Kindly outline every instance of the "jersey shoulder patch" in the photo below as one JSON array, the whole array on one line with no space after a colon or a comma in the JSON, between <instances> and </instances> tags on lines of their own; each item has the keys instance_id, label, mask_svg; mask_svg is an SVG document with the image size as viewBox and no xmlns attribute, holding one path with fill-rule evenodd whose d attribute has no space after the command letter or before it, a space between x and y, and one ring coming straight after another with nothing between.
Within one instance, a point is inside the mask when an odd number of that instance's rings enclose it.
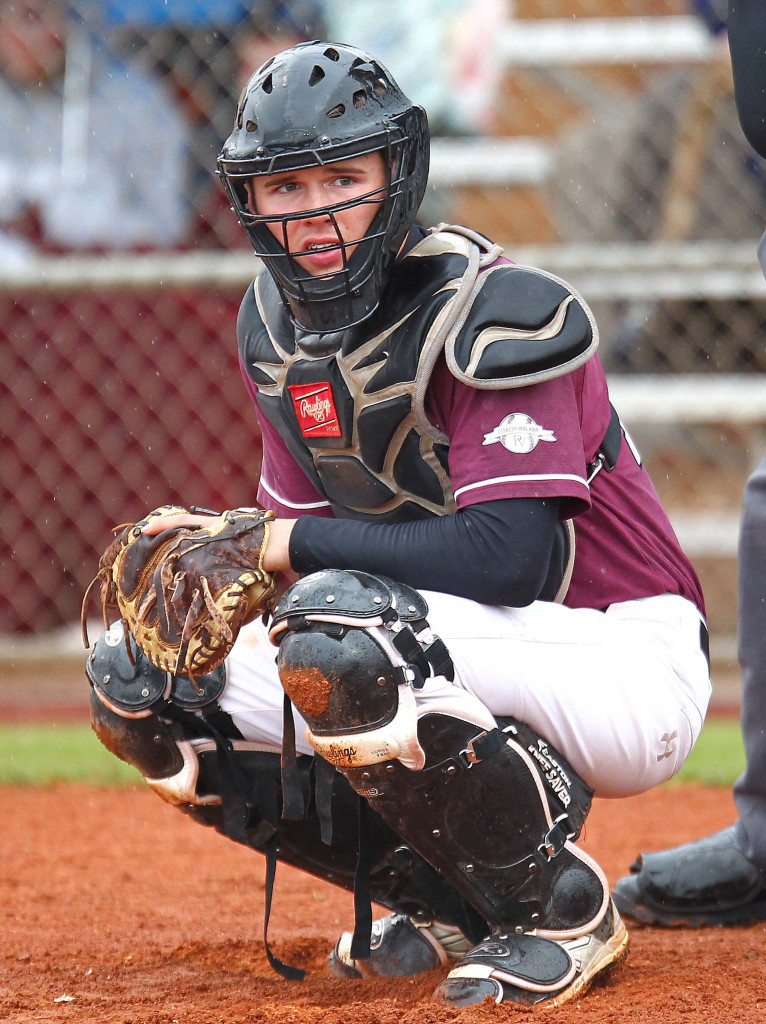
<instances>
[{"instance_id":1,"label":"jersey shoulder patch","mask_svg":"<svg viewBox=\"0 0 766 1024\"><path fill-rule=\"evenodd\" d=\"M594 317L587 305L564 281L542 270L518 265L499 265L482 272L477 283L480 287L460 329L452 333L445 346L446 362L454 376L471 386L482 389L505 389L527 386L567 374L587 361L597 351L598 333Z\"/></svg>"}]
</instances>

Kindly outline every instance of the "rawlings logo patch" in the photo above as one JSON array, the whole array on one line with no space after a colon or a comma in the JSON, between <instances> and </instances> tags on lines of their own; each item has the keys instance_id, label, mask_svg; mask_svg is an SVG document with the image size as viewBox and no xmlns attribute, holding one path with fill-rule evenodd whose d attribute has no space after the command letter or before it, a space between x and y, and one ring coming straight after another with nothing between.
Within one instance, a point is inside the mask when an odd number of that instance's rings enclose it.
<instances>
[{"instance_id":1,"label":"rawlings logo patch","mask_svg":"<svg viewBox=\"0 0 766 1024\"><path fill-rule=\"evenodd\" d=\"M321 437L341 437L342 433L340 426L330 383L326 382L316 382L311 384L288 385L299 426L303 436L308 438Z\"/></svg>"},{"instance_id":2,"label":"rawlings logo patch","mask_svg":"<svg viewBox=\"0 0 766 1024\"><path fill-rule=\"evenodd\" d=\"M504 418L498 426L489 433L484 435L483 446L499 442L507 450L517 454L524 454L532 452L540 441L553 442L557 440L553 431L539 426L528 414L518 413L512 413Z\"/></svg>"}]
</instances>

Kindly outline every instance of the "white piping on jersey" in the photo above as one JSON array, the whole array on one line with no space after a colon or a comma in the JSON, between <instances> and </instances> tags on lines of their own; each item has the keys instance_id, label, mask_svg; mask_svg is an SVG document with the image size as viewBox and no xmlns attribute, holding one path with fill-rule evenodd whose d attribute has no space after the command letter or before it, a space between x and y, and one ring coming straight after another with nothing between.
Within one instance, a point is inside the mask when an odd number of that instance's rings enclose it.
<instances>
[{"instance_id":1,"label":"white piping on jersey","mask_svg":"<svg viewBox=\"0 0 766 1024\"><path fill-rule=\"evenodd\" d=\"M271 487L261 477L260 484L267 493L279 503L287 507L295 509L310 509L331 507L330 502L326 501L307 503L300 503L292 502L283 497Z\"/></svg>"},{"instance_id":2,"label":"white piping on jersey","mask_svg":"<svg viewBox=\"0 0 766 1024\"><path fill-rule=\"evenodd\" d=\"M474 489L501 483L514 482L536 482L550 480L570 480L581 484L587 488L588 486L585 478L574 474L527 474L523 475L515 475L498 477L489 479L466 485L458 489L453 493L456 499L461 494Z\"/></svg>"}]
</instances>

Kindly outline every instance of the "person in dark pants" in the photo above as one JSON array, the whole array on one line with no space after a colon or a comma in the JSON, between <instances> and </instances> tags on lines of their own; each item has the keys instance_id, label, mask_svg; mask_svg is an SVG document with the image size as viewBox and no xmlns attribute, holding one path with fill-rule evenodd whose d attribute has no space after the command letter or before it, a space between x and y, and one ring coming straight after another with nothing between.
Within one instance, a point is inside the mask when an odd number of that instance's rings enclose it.
<instances>
[{"instance_id":1,"label":"person in dark pants","mask_svg":"<svg viewBox=\"0 0 766 1024\"><path fill-rule=\"evenodd\" d=\"M743 925L766 919L766 628L766 453L745 485L739 541L738 642L743 686L741 720L746 756L746 769L734 784L734 797L739 817L736 823L715 834L672 849L639 856L630 869L632 873L618 880L612 896L621 914L653 924L676 925ZM766 158L766 18L761 0L729 0L728 19L729 44L734 74L736 104L743 131L758 154ZM766 232L757 251L766 276Z\"/></svg>"}]
</instances>

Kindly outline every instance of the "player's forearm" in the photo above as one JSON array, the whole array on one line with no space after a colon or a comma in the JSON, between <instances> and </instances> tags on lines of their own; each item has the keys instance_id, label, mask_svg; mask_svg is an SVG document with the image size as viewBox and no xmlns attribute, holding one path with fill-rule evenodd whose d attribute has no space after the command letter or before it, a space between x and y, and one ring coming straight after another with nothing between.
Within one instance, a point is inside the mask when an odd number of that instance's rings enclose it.
<instances>
[{"instance_id":1,"label":"player's forearm","mask_svg":"<svg viewBox=\"0 0 766 1024\"><path fill-rule=\"evenodd\" d=\"M761 156L766 157L766 15L763 0L729 0L728 36L734 74L736 106L742 129L749 142Z\"/></svg>"},{"instance_id":2,"label":"player's forearm","mask_svg":"<svg viewBox=\"0 0 766 1024\"><path fill-rule=\"evenodd\" d=\"M524 607L538 597L545 583L558 515L558 500L514 499L474 505L454 515L392 525L303 517L297 521L289 539L290 562L297 572L310 572L325 568L355 569L389 576L417 588L455 594L485 603Z\"/></svg>"}]
</instances>

